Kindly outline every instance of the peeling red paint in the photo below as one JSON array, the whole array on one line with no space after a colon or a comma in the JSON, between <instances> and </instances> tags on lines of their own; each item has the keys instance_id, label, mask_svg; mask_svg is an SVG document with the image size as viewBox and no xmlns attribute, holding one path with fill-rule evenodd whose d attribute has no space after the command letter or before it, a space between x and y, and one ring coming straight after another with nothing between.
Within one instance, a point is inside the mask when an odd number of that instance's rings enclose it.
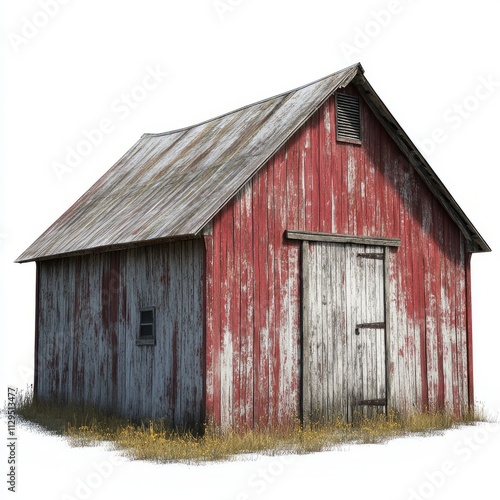
<instances>
[{"instance_id":1,"label":"peeling red paint","mask_svg":"<svg viewBox=\"0 0 500 500\"><path fill-rule=\"evenodd\" d=\"M210 354L207 358L207 414L215 416L215 422L249 426L274 423L300 411L299 362L297 348L300 343L300 266L292 251L293 245L282 240L283 232L288 229L401 239L401 248L389 251L390 312L393 325L389 342L390 399L395 408L456 408L456 400L469 396L458 393L456 375L466 354L458 351L458 339L445 347L443 338L464 336L464 318L446 312L440 298L443 290L456 303L466 300L463 286L456 278L462 272L456 249L464 248L465 242L458 228L405 158L367 106L362 107L364 137L361 145L338 143L335 136L335 101L332 96L213 220L210 253L206 255L207 281L213 284L205 296L211 303L207 326L207 348ZM229 379L222 374L225 365L217 361L224 353L218 332L231 331L232 358L229 362L232 372ZM247 336L254 337L251 345L253 373L242 379L241 368L248 353ZM255 274L252 297L242 290L249 266ZM284 324L282 317L296 326L289 329L294 341L282 344ZM254 312L250 324L244 321L251 306ZM359 95L350 85L343 92ZM252 415L241 409L253 407ZM459 376L468 378L468 373L462 370ZM230 413L224 416L220 405ZM293 289L293 297L284 293ZM224 387L230 379L232 387Z\"/></svg>"},{"instance_id":2,"label":"peeling red paint","mask_svg":"<svg viewBox=\"0 0 500 500\"><path fill-rule=\"evenodd\" d=\"M48 305L36 314L40 340L36 363L44 368L36 383L42 394L70 392L73 398L114 405L127 414L149 415L160 411L177 422L211 420L220 425L240 429L281 424L301 414L301 377L302 273L299 243L284 239L286 229L400 239L401 247L387 250L387 307L385 312L388 331L388 398L392 407L403 411L414 407L460 411L473 402L469 254L462 233L366 104L362 100L362 144L349 144L336 141L335 100L332 96L321 106L215 216L201 239L78 257L68 257L40 262L39 299ZM154 346L136 346L139 308L156 305L165 322ZM360 96L352 84L341 91ZM98 374L106 381L99 387ZM65 372L70 382L60 379Z\"/></svg>"}]
</instances>

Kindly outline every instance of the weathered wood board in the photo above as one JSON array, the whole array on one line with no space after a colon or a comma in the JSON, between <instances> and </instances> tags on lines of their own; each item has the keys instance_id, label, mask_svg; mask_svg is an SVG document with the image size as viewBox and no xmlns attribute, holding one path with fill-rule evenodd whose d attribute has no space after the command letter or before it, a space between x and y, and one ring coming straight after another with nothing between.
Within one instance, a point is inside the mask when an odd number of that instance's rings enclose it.
<instances>
[{"instance_id":1,"label":"weathered wood board","mask_svg":"<svg viewBox=\"0 0 500 500\"><path fill-rule=\"evenodd\" d=\"M341 419L352 421L359 415L372 416L380 411L384 412L386 405L386 363L384 251L383 247L335 243L317 243L306 242L302 245L303 355L303 421Z\"/></svg>"},{"instance_id":2,"label":"weathered wood board","mask_svg":"<svg viewBox=\"0 0 500 500\"><path fill-rule=\"evenodd\" d=\"M37 394L42 397L92 403L105 408L111 408L127 416L150 418L164 418L172 423L181 425L201 423L203 390L202 368L203 332L202 300L202 264L203 248L201 239L183 242L152 246L116 252L39 262L39 294L44 303L38 317ZM156 345L136 346L140 307L156 307Z\"/></svg>"}]
</instances>

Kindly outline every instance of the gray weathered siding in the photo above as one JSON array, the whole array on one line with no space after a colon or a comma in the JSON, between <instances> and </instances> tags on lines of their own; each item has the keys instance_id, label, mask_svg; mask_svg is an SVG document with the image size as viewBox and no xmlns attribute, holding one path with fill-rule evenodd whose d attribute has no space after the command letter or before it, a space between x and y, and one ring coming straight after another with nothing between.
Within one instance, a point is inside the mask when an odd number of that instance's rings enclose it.
<instances>
[{"instance_id":1,"label":"gray weathered siding","mask_svg":"<svg viewBox=\"0 0 500 500\"><path fill-rule=\"evenodd\" d=\"M196 423L202 420L202 350L203 346L202 291L202 269L203 247L200 239L138 248L122 251L44 261L39 263L39 295L41 303L38 321L37 391L39 396L49 398L58 396L69 401L85 401L116 410L129 416L152 417L165 417L175 424ZM139 327L139 308L148 306L156 306L156 346L138 346L135 342Z\"/></svg>"}]
</instances>

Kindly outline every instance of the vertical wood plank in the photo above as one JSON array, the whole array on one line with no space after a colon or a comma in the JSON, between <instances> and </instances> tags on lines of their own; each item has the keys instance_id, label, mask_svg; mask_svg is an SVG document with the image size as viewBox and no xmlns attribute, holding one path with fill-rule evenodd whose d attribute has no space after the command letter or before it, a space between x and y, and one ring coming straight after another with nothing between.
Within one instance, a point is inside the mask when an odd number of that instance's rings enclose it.
<instances>
[{"instance_id":1,"label":"vertical wood plank","mask_svg":"<svg viewBox=\"0 0 500 500\"><path fill-rule=\"evenodd\" d=\"M330 99L214 219L212 235L204 235L204 249L194 242L123 251L117 263L114 256L98 255L40 263L39 280L38 319L37 392L119 406L125 413L166 413L174 420L195 419L203 397L208 415L220 424L224 419L236 427L272 424L299 408L301 302L300 297L300 267L306 263L297 243L283 241L283 230L295 229L402 238L400 250L386 250L385 264L386 356L386 394L392 407L402 409L452 406L454 410L473 402L469 256L462 236L368 108L362 102L363 144L355 146L339 143L335 140L334 99ZM340 352L353 350L353 318L343 313L357 300L346 284L351 278L355 258L344 248L312 246L308 249L310 285L324 292L319 303L310 303L309 315L318 315L318 342L308 345L309 396L319 397L326 417L338 409L346 416L354 363ZM155 349L135 346L140 303L160 298L158 307L163 310L164 331ZM362 378L371 391L380 386L380 332L375 331L372 337L362 341L364 376L375 370L375 379ZM108 276L119 267L122 281L116 302L103 294L112 279ZM204 310L198 314L201 276L205 272ZM205 351L204 377L196 356L200 349ZM371 299L361 299L361 312L371 313ZM342 336L333 335L327 325L342 324ZM365 262L363 270L371 274L371 264ZM333 285L341 275L342 287ZM344 91L357 94L350 86ZM374 291L365 287L367 297ZM204 266L198 265L204 253Z\"/></svg>"},{"instance_id":2,"label":"vertical wood plank","mask_svg":"<svg viewBox=\"0 0 500 500\"><path fill-rule=\"evenodd\" d=\"M459 381L459 396L460 414L464 415L468 409L468 388L467 359L468 355L467 346L467 312L466 273L466 242L462 235L460 239L460 246L457 258L457 266L459 270L457 282L456 294L457 314L457 374Z\"/></svg>"},{"instance_id":3,"label":"vertical wood plank","mask_svg":"<svg viewBox=\"0 0 500 500\"><path fill-rule=\"evenodd\" d=\"M392 387L394 379L394 374L390 369L392 362L392 350L390 349L393 332L393 315L391 314L390 295L390 289L391 285L390 281L391 249L385 248L384 251L384 259L383 263L384 267L383 272L384 280L383 284L384 296L384 311L385 333L384 345L385 351L385 396L387 400L387 411L395 411L397 407L392 397Z\"/></svg>"},{"instance_id":4,"label":"vertical wood plank","mask_svg":"<svg viewBox=\"0 0 500 500\"><path fill-rule=\"evenodd\" d=\"M311 326L311 308L310 299L311 293L309 244L304 240L301 244L302 270L302 295L304 299L302 310L303 320L302 329L303 333L302 354L302 392L303 396L302 409L302 419L305 424L308 423L312 413L311 400L311 346L310 344L312 335Z\"/></svg>"},{"instance_id":5,"label":"vertical wood plank","mask_svg":"<svg viewBox=\"0 0 500 500\"><path fill-rule=\"evenodd\" d=\"M205 270L204 279L204 366L204 397L205 401L204 405L205 417L207 420L212 419L215 423L217 422L215 405L216 395L216 384L215 380L216 360L215 346L217 345L215 338L216 320L215 302L217 295L215 295L215 285L218 277L216 267L216 255L214 249L214 238L212 234L204 236L204 266Z\"/></svg>"},{"instance_id":6,"label":"vertical wood plank","mask_svg":"<svg viewBox=\"0 0 500 500\"><path fill-rule=\"evenodd\" d=\"M472 312L471 289L471 268L470 264L471 260L471 255L470 253L466 255L465 266L466 287L467 331L467 371L468 393L468 407L469 411L474 410L474 390L473 367L473 348L472 325Z\"/></svg>"},{"instance_id":7,"label":"vertical wood plank","mask_svg":"<svg viewBox=\"0 0 500 500\"><path fill-rule=\"evenodd\" d=\"M255 276L252 261L253 250L252 239L248 236L253 234L252 205L252 184L248 183L243 191L242 200L242 229L241 233L242 249L242 296L241 301L242 309L241 313L242 317L241 323L242 361L244 368L243 378L244 384L244 425L248 428L253 426L253 412L254 390L253 382L254 376L253 358L254 354L253 338L253 334L255 322L254 317L255 312L254 297Z\"/></svg>"}]
</instances>

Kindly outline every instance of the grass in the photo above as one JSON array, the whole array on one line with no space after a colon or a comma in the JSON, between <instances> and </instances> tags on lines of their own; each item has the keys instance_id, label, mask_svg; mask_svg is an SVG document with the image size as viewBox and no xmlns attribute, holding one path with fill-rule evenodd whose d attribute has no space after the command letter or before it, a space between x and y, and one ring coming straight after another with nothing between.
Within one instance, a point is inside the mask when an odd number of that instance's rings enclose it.
<instances>
[{"instance_id":1,"label":"grass","mask_svg":"<svg viewBox=\"0 0 500 500\"><path fill-rule=\"evenodd\" d=\"M163 420L147 421L134 421L116 416L93 407L53 402L34 399L29 391L18 395L17 412L20 417L27 421L39 424L47 430L67 437L73 446L88 446L107 441L113 448L121 450L128 458L161 462L179 462L196 463L219 460L227 460L237 455L255 453L274 455L288 453L311 453L353 443L381 443L393 438L419 433L432 434L462 425L487 420L483 411L477 411L460 419L448 413L436 412L414 413L404 416L393 413L375 418L361 418L355 424L347 423L339 419L331 422L317 422L302 426L297 422L279 429L241 432L222 432L213 426L206 425L203 435L171 428Z\"/></svg>"}]
</instances>

